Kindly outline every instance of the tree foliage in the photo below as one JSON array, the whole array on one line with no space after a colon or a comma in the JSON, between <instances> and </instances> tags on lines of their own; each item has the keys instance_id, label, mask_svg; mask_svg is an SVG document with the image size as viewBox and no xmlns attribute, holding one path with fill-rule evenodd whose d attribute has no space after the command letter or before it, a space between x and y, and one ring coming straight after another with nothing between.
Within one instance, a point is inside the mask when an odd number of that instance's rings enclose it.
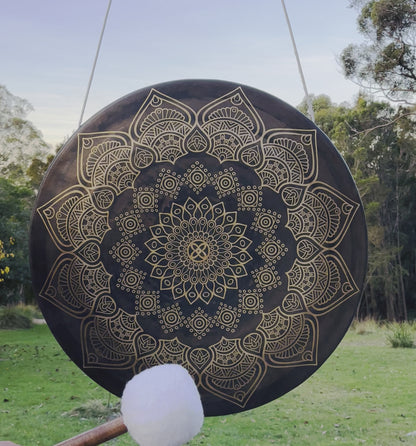
<instances>
[{"instance_id":1,"label":"tree foliage","mask_svg":"<svg viewBox=\"0 0 416 446\"><path fill-rule=\"evenodd\" d=\"M358 45L352 44L343 50L340 58L346 77L353 80L366 87L376 91L381 91L391 100L396 100L416 104L416 0L355 0L350 3L361 10L358 20L358 29L365 39L365 43Z\"/></svg>"},{"instance_id":2,"label":"tree foliage","mask_svg":"<svg viewBox=\"0 0 416 446\"><path fill-rule=\"evenodd\" d=\"M6 87L0 85L0 175L22 184L28 179L27 172L31 164L33 158L37 158L44 163L48 155L51 151L50 147L44 141L41 134L30 121L26 119L27 114L32 110L32 106L25 100L11 94Z\"/></svg>"},{"instance_id":3,"label":"tree foliage","mask_svg":"<svg viewBox=\"0 0 416 446\"><path fill-rule=\"evenodd\" d=\"M8 273L1 287L0 304L4 304L13 302L26 300L31 294L31 281L29 263L29 252L28 248L29 244L28 236L30 219L34 196L33 192L29 187L15 184L10 180L5 178L0 178L0 238L3 242L4 251L9 254L13 254L3 258L4 268L8 267Z\"/></svg>"},{"instance_id":4,"label":"tree foliage","mask_svg":"<svg viewBox=\"0 0 416 446\"><path fill-rule=\"evenodd\" d=\"M32 159L31 163L26 172L27 177L28 175L28 181L31 186L36 190L38 189L49 166L54 158L54 155L51 154L47 156L45 161L36 157Z\"/></svg>"}]
</instances>

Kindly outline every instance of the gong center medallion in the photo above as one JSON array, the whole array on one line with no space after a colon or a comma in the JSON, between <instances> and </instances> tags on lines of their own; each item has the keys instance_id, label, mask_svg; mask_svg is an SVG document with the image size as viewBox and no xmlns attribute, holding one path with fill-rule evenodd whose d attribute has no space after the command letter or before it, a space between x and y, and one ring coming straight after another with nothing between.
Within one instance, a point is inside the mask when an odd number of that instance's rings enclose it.
<instances>
[{"instance_id":1,"label":"gong center medallion","mask_svg":"<svg viewBox=\"0 0 416 446\"><path fill-rule=\"evenodd\" d=\"M187 249L188 258L193 262L198 263L205 263L209 259L210 255L210 246L205 240L201 239L197 239L190 242Z\"/></svg>"}]
</instances>

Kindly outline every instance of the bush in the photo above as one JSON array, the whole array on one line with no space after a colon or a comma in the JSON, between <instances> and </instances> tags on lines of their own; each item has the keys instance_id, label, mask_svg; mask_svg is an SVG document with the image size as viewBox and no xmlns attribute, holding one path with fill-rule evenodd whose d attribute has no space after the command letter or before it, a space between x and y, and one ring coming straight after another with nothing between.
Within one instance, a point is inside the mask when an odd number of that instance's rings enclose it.
<instances>
[{"instance_id":1,"label":"bush","mask_svg":"<svg viewBox=\"0 0 416 446\"><path fill-rule=\"evenodd\" d=\"M27 308L23 306L5 306L0 308L0 329L27 329L33 327L32 317L33 319L33 311L31 308Z\"/></svg>"},{"instance_id":2,"label":"bush","mask_svg":"<svg viewBox=\"0 0 416 446\"><path fill-rule=\"evenodd\" d=\"M355 331L356 334L361 335L365 335L373 333L378 331L380 327L379 323L374 319L372 318L365 318L360 320L355 318L353 322L352 321L351 329Z\"/></svg>"},{"instance_id":3,"label":"bush","mask_svg":"<svg viewBox=\"0 0 416 446\"><path fill-rule=\"evenodd\" d=\"M412 332L410 324L402 322L404 323L391 324L389 328L390 332L387 336L387 340L393 348L413 348L414 346L413 332Z\"/></svg>"},{"instance_id":4,"label":"bush","mask_svg":"<svg viewBox=\"0 0 416 446\"><path fill-rule=\"evenodd\" d=\"M32 319L41 319L44 317L43 316L40 310L37 306L33 305L18 305L17 308L19 308L23 314Z\"/></svg>"}]
</instances>

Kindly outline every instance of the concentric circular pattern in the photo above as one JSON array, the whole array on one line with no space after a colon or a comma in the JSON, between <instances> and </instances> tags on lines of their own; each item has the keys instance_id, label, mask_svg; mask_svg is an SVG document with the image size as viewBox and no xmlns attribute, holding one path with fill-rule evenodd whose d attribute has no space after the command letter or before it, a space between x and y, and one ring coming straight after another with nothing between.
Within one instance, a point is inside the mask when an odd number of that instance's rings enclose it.
<instances>
[{"instance_id":1,"label":"concentric circular pattern","mask_svg":"<svg viewBox=\"0 0 416 446\"><path fill-rule=\"evenodd\" d=\"M154 310L154 299L150 296L144 296L140 299L142 310L145 311L150 311Z\"/></svg>"},{"instance_id":2,"label":"concentric circular pattern","mask_svg":"<svg viewBox=\"0 0 416 446\"><path fill-rule=\"evenodd\" d=\"M69 356L93 379L119 396L132 375L157 364L176 363L185 367L196 381L207 416L247 410L274 399L298 385L318 368L338 345L356 311L366 267L366 238L364 216L358 193L343 160L325 136L300 113L275 98L251 88L218 81L180 81L134 92L97 114L71 138L56 159L39 192L31 232L32 275L39 302L49 326Z\"/></svg>"},{"instance_id":3,"label":"concentric circular pattern","mask_svg":"<svg viewBox=\"0 0 416 446\"><path fill-rule=\"evenodd\" d=\"M166 178L162 178L161 188L168 192L174 192L177 186L177 181L176 183L175 178L169 177L164 177Z\"/></svg>"},{"instance_id":4,"label":"concentric circular pattern","mask_svg":"<svg viewBox=\"0 0 416 446\"><path fill-rule=\"evenodd\" d=\"M233 185L232 180L233 179L227 176L223 176L218 183L218 185L221 189L226 191L227 190L231 189Z\"/></svg>"}]
</instances>

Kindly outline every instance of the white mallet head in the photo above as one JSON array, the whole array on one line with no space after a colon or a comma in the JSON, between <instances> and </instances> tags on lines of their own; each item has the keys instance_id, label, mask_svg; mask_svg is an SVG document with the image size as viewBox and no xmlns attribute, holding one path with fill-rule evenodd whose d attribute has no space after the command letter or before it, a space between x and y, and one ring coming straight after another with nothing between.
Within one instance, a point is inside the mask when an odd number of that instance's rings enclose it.
<instances>
[{"instance_id":1,"label":"white mallet head","mask_svg":"<svg viewBox=\"0 0 416 446\"><path fill-rule=\"evenodd\" d=\"M199 393L194 381L186 369L179 365L171 364L165 364L147 369L135 376L126 384L121 401L121 411L124 423L133 439L142 446L180 446L192 439L201 429L204 418L202 405Z\"/></svg>"}]
</instances>

